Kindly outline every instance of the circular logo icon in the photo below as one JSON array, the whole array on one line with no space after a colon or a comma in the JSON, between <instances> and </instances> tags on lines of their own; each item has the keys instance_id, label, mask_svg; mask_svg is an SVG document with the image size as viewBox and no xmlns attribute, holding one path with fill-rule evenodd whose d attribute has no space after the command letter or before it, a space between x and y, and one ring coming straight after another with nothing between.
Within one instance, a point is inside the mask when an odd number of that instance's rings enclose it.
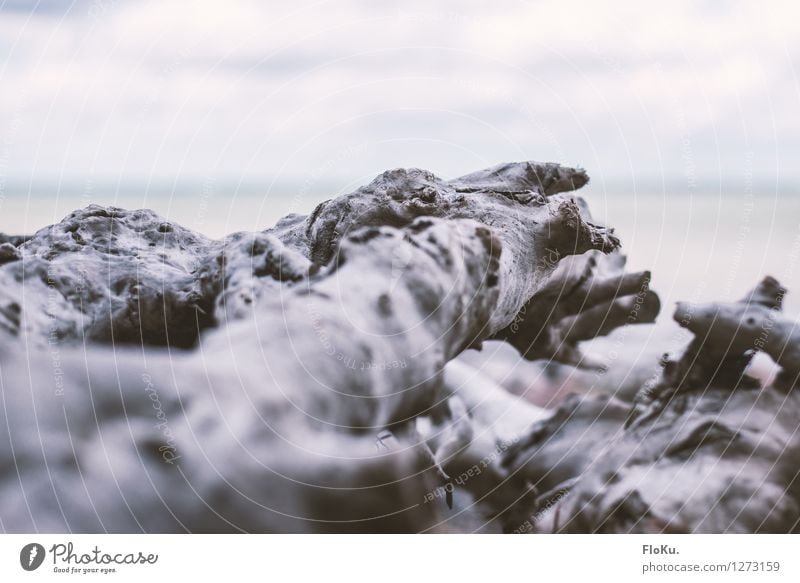
<instances>
[{"instance_id":1,"label":"circular logo icon","mask_svg":"<svg viewBox=\"0 0 800 583\"><path fill-rule=\"evenodd\" d=\"M45 550L43 546L37 543L29 543L23 547L20 553L20 563L23 569L27 571L32 571L41 566L45 558Z\"/></svg>"}]
</instances>

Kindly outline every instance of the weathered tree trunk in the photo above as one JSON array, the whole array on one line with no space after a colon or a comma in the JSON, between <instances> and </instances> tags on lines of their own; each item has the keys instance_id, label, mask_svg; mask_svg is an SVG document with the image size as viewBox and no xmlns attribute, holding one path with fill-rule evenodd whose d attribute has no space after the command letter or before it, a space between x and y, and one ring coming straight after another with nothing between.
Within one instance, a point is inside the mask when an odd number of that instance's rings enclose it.
<instances>
[{"instance_id":1,"label":"weathered tree trunk","mask_svg":"<svg viewBox=\"0 0 800 583\"><path fill-rule=\"evenodd\" d=\"M357 193L324 203L309 218L289 217L270 231L211 241L158 218L151 212L88 207L18 246L19 257L0 268L5 326L10 334L0 364L4 404L2 458L8 460L0 498L2 527L11 531L207 531L422 530L436 524L436 507L425 504L425 494L441 484L441 467L434 471L419 452L415 418L440 416L449 395L440 382L445 364L465 349L507 327L557 267L541 258L614 250L619 242L607 231L587 221L574 200L554 194L587 181L581 171L528 163L499 167L448 183L420 170L388 172ZM392 450L375 449L375 435L390 428L400 444ZM157 346L175 344L194 349L178 352Z\"/></svg>"},{"instance_id":2,"label":"weathered tree trunk","mask_svg":"<svg viewBox=\"0 0 800 583\"><path fill-rule=\"evenodd\" d=\"M581 353L580 343L625 325L654 322L660 301L649 288L650 272L626 273L614 234L593 224L584 201L564 193L587 183L584 172L551 164L504 164L448 182L421 170L391 170L355 192L321 204L308 216L290 215L266 231L211 240L166 221L151 212L88 207L29 237L0 238L0 384L3 406L0 447L0 524L5 531L254 531L287 532L503 530L509 532L797 531L800 518L800 492L797 485L800 347L794 323L778 315L784 289L770 277L736 304L679 305L674 318L696 338L678 358L665 358L663 369L630 404L608 397L572 396L553 411L534 407L456 357L486 339L506 340L524 357L598 369L606 366ZM774 386L763 389L745 371L755 351L764 351L782 368Z\"/></svg>"}]
</instances>

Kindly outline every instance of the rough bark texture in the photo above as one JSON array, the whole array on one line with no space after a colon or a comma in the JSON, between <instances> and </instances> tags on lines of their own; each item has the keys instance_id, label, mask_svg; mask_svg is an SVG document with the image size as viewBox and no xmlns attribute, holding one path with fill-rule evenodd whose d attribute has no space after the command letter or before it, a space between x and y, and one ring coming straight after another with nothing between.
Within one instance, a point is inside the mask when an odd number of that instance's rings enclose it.
<instances>
[{"instance_id":1,"label":"rough bark texture","mask_svg":"<svg viewBox=\"0 0 800 583\"><path fill-rule=\"evenodd\" d=\"M346 234L371 226L408 227L415 218L425 216L449 219L472 218L491 228L507 250L501 257L502 286L509 286L495 317L498 321L518 313L516 308L555 267L555 262L539 267L546 255L565 257L591 249L612 250L619 244L612 234L581 219L579 206L572 198L546 197L584 185L588 179L584 172L551 164L523 163L501 165L447 183L420 169L388 171L358 191L320 204L308 218L293 214L261 233L238 233L216 242L178 226L147 210L130 211L93 205L75 212L56 225L42 229L29 239L10 238L0 251L6 263L0 271L0 327L40 344L49 338L188 347L195 345L202 330L252 313L259 298L280 288L280 283L296 283L331 262ZM409 261L399 250L394 251L395 271L402 274Z\"/></svg>"},{"instance_id":2,"label":"rough bark texture","mask_svg":"<svg viewBox=\"0 0 800 583\"><path fill-rule=\"evenodd\" d=\"M17 246L13 259L0 268L4 325L8 333L0 365L4 409L3 473L0 520L7 531L318 531L369 530L413 531L437 528L439 508L423 499L443 482L441 458L427 458L415 424L419 417L439 418L449 402L441 382L444 365L465 349L507 327L557 266L539 267L539 259L551 252L563 257L592 250L613 251L619 243L610 233L583 218L579 203L555 193L587 181L582 171L528 163L498 167L447 184L420 169L386 172L361 191L321 205L308 217L290 216L268 231L212 241L165 221L150 212L88 207ZM376 448L376 436L389 429L397 446Z\"/></svg>"},{"instance_id":3,"label":"rough bark texture","mask_svg":"<svg viewBox=\"0 0 800 583\"><path fill-rule=\"evenodd\" d=\"M198 328L207 325L208 306L201 296L199 282L192 274L215 244L206 238L162 219L151 211L131 211L94 205L74 212L59 223L41 230L17 248L17 257L0 268L0 325L12 334L40 344L65 340L93 340L102 342L189 346L196 341Z\"/></svg>"}]
</instances>

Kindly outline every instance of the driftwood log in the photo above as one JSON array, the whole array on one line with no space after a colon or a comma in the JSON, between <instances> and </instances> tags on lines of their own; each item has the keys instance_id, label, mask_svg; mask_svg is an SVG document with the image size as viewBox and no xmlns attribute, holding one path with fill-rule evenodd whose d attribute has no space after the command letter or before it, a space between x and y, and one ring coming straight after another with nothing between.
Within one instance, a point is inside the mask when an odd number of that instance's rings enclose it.
<instances>
[{"instance_id":1,"label":"driftwood log","mask_svg":"<svg viewBox=\"0 0 800 583\"><path fill-rule=\"evenodd\" d=\"M4 330L0 368L4 406L0 522L6 531L343 531L347 530L416 531L438 527L442 508L425 499L447 479L441 460L421 436L418 420L429 417L437 427L457 405L441 382L444 366L462 351L507 328L556 269L561 258L592 251L613 252L619 244L610 231L592 224L581 202L560 193L585 184L585 173L551 164L524 163L499 166L447 183L422 170L391 170L352 194L321 204L309 217L290 216L262 233L240 233L215 242L147 212L90 206L12 246L0 271L0 321Z\"/></svg>"},{"instance_id":2,"label":"driftwood log","mask_svg":"<svg viewBox=\"0 0 800 583\"><path fill-rule=\"evenodd\" d=\"M580 343L626 325L654 322L660 306L647 272L627 273L613 232L593 223L585 201L570 192L589 181L584 171L551 164L503 164L447 182L423 170L392 170L352 193L321 204L309 216L289 215L265 231L211 240L148 212L89 206L28 237L0 237L0 433L0 529L10 532L463 532L796 531L798 522L796 390L800 345L792 322L778 315L784 288L769 278L737 305L678 306L675 319L696 337L682 354L664 359L662 369L631 403L593 395L573 396L554 409L537 408L458 357L488 339L508 342L526 359L601 370L608 365L582 353ZM765 351L782 369L773 386L761 390L745 371L755 351Z\"/></svg>"}]
</instances>

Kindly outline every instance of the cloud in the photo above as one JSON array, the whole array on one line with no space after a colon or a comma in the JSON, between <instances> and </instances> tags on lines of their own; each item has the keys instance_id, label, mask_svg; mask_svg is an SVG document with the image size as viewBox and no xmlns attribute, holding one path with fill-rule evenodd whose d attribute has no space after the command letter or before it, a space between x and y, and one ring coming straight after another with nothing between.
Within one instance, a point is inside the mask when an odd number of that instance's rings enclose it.
<instances>
[{"instance_id":1,"label":"cloud","mask_svg":"<svg viewBox=\"0 0 800 583\"><path fill-rule=\"evenodd\" d=\"M537 158L584 164L597 181L669 180L686 183L689 171L702 181L742 181L744 160L752 160L757 178L780 186L800 181L799 85L795 68L800 42L792 27L799 13L794 3L671 3L667 4L531 2L408 2L396 7L368 1L307 2L203 2L94 0L69 3L39 2L33 10L17 1L1 5L0 128L5 144L1 169L5 183L62 180L168 181L237 180L300 184L313 169L326 168L321 188L399 165L423 166L450 176L505 159ZM344 151L351 155L331 164Z\"/></svg>"}]
</instances>

